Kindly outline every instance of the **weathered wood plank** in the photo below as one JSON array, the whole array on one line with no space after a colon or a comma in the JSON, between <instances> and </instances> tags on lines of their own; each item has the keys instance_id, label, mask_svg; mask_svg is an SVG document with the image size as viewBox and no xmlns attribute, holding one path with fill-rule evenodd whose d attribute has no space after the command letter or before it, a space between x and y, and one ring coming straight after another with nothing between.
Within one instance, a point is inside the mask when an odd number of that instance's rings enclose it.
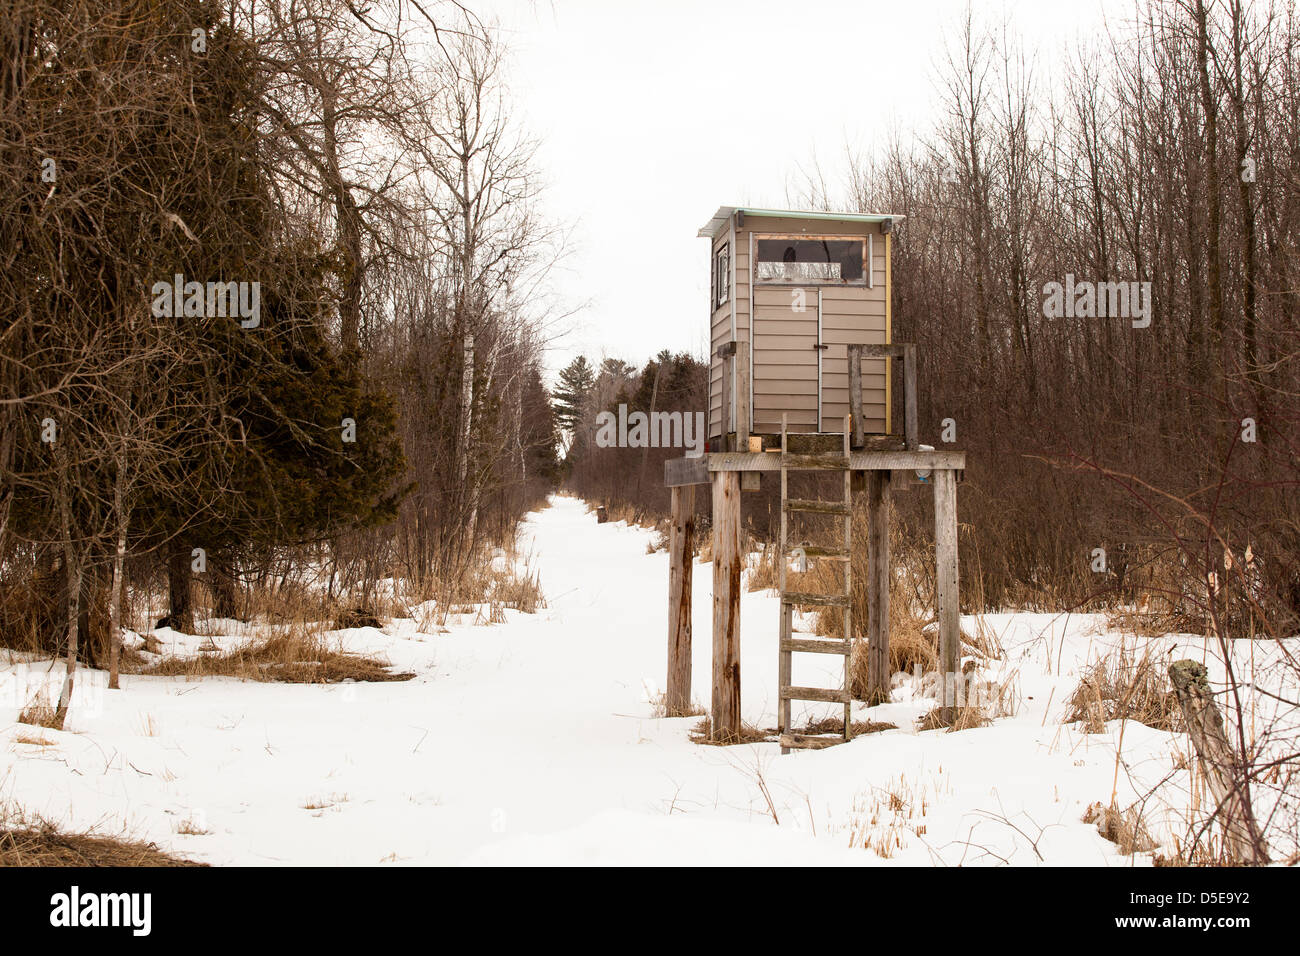
<instances>
[{"instance_id":1,"label":"weathered wood plank","mask_svg":"<svg viewBox=\"0 0 1300 956\"><path fill-rule=\"evenodd\" d=\"M782 733L779 737L779 743L783 749L822 749L846 742L844 736L818 736Z\"/></svg>"},{"instance_id":2,"label":"weathered wood plank","mask_svg":"<svg viewBox=\"0 0 1300 956\"><path fill-rule=\"evenodd\" d=\"M780 695L782 699L787 699L815 701L837 703L848 703L849 699L847 692L841 689L816 688L785 685L780 686Z\"/></svg>"},{"instance_id":3,"label":"weathered wood plank","mask_svg":"<svg viewBox=\"0 0 1300 956\"><path fill-rule=\"evenodd\" d=\"M799 511L824 514L841 515L847 514L848 510L843 503L811 499L785 499L785 511Z\"/></svg>"},{"instance_id":4,"label":"weathered wood plank","mask_svg":"<svg viewBox=\"0 0 1300 956\"><path fill-rule=\"evenodd\" d=\"M897 451L881 450L852 451L847 466L853 470L947 470L966 469L966 453L962 451L934 450ZM750 453L729 451L705 455L709 472L736 471L778 471L781 467L781 455L777 452ZM837 468L844 468L843 455L831 455L839 461Z\"/></svg>"},{"instance_id":5,"label":"weathered wood plank","mask_svg":"<svg viewBox=\"0 0 1300 956\"><path fill-rule=\"evenodd\" d=\"M780 649L783 651L845 655L851 653L851 643L844 641L782 638L780 642Z\"/></svg>"},{"instance_id":6,"label":"weathered wood plank","mask_svg":"<svg viewBox=\"0 0 1300 956\"><path fill-rule=\"evenodd\" d=\"M669 622L668 645L668 666L665 696L666 716L682 716L690 713L692 674L692 576L694 556L695 517L694 513L695 487L690 485L671 488L671 519L669 539L670 572L668 618Z\"/></svg>"},{"instance_id":7,"label":"weathered wood plank","mask_svg":"<svg viewBox=\"0 0 1300 956\"><path fill-rule=\"evenodd\" d=\"M737 738L741 730L740 707L741 694L740 671L740 586L742 559L741 534L741 504L739 475L732 471L712 475L713 535L713 602L711 732L713 739Z\"/></svg>"},{"instance_id":8,"label":"weathered wood plank","mask_svg":"<svg viewBox=\"0 0 1300 956\"><path fill-rule=\"evenodd\" d=\"M698 484L707 484L709 480L708 465L707 458L703 455L696 457L685 457L664 460L664 477L665 485L669 487L687 486Z\"/></svg>"},{"instance_id":9,"label":"weathered wood plank","mask_svg":"<svg viewBox=\"0 0 1300 956\"><path fill-rule=\"evenodd\" d=\"M904 345L903 359L904 399L904 435L907 448L914 451L919 448L917 390L917 362L915 345Z\"/></svg>"},{"instance_id":10,"label":"weathered wood plank","mask_svg":"<svg viewBox=\"0 0 1300 956\"><path fill-rule=\"evenodd\" d=\"M950 708L956 705L949 692L956 689L960 668L960 648L958 566L958 552L955 475L949 470L938 470L931 475L934 488L937 591L936 595L940 642L940 671L944 676L943 707Z\"/></svg>"},{"instance_id":11,"label":"weathered wood plank","mask_svg":"<svg viewBox=\"0 0 1300 956\"><path fill-rule=\"evenodd\" d=\"M735 365L736 391L734 400L736 417L735 428L737 439L736 447L740 450L747 450L752 426L752 416L750 398L750 342L739 340L736 344Z\"/></svg>"},{"instance_id":12,"label":"weathered wood plank","mask_svg":"<svg viewBox=\"0 0 1300 956\"><path fill-rule=\"evenodd\" d=\"M821 558L835 560L847 560L850 556L849 550L841 547L822 546L807 544L800 544L796 546L801 549L805 556L811 558Z\"/></svg>"},{"instance_id":13,"label":"weathered wood plank","mask_svg":"<svg viewBox=\"0 0 1300 956\"><path fill-rule=\"evenodd\" d=\"M788 470L844 470L849 463L843 454L826 453L824 454L784 454L784 467Z\"/></svg>"},{"instance_id":14,"label":"weathered wood plank","mask_svg":"<svg viewBox=\"0 0 1300 956\"><path fill-rule=\"evenodd\" d=\"M838 607L849 607L849 597L841 594L822 594L803 592L785 591L781 598L783 602L792 605Z\"/></svg>"},{"instance_id":15,"label":"weathered wood plank","mask_svg":"<svg viewBox=\"0 0 1300 956\"><path fill-rule=\"evenodd\" d=\"M848 357L849 400L853 439L853 447L863 447L865 434L862 394L862 345L849 345L847 349Z\"/></svg>"},{"instance_id":16,"label":"weathered wood plank","mask_svg":"<svg viewBox=\"0 0 1300 956\"><path fill-rule=\"evenodd\" d=\"M885 703L890 700L889 637L889 588L890 574L889 535L891 503L891 472L874 471L867 474L868 539L866 577L868 601L867 640L867 684L864 695L869 704Z\"/></svg>"}]
</instances>

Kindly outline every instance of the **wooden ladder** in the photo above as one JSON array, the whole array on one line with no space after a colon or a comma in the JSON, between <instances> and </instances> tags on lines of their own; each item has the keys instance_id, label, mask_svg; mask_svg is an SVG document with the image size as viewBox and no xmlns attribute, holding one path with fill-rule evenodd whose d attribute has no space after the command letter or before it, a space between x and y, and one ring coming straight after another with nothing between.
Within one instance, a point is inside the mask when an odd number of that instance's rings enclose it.
<instances>
[{"instance_id":1,"label":"wooden ladder","mask_svg":"<svg viewBox=\"0 0 1300 956\"><path fill-rule=\"evenodd\" d=\"M778 586L780 599L779 662L779 696L778 711L781 753L786 755L792 748L817 749L851 739L850 657L852 648L851 601L852 496L850 462L850 416L845 416L843 454L792 454L788 451L787 422L783 414L781 438L781 505L778 559ZM806 543L799 546L806 558L843 562L843 594L819 594L787 590L787 552L790 514L802 512L839 516L843 523L842 547L817 547ZM844 723L842 740L821 736L793 734L791 728L791 700L801 700L843 703ZM794 652L842 655L844 682L839 690L792 685L792 656ZM794 638L792 630L793 608L800 605L840 608L843 616L842 640ZM843 501L789 498L788 493L788 475L790 471L843 471Z\"/></svg>"}]
</instances>

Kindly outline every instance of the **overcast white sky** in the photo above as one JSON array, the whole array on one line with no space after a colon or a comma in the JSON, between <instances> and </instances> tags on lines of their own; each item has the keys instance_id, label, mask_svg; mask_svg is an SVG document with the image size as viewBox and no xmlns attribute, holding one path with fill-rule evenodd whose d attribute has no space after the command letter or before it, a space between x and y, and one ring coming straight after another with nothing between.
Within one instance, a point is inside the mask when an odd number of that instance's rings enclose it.
<instances>
[{"instance_id":1,"label":"overcast white sky","mask_svg":"<svg viewBox=\"0 0 1300 956\"><path fill-rule=\"evenodd\" d=\"M571 224L573 245L553 283L566 302L585 305L547 358L551 375L580 351L597 360L603 353L640 363L663 347L704 353L707 323L708 246L695 232L724 203L788 208L787 193L816 157L833 184L842 178L846 143L865 151L894 129L925 132L933 122L938 95L932 77L964 15L966 0L848 0L661 0L642 4L619 0L486 0L472 5L485 19L497 18L511 49L510 84L521 120L540 144L537 158L547 187L543 206L549 217ZM976 16L994 25L1007 19L1045 70L1069 42L1104 28L1103 6L1113 19L1131 12L1130 3L1105 0L975 2ZM772 81L773 70L789 69L791 82ZM766 77L761 96L745 87Z\"/></svg>"}]
</instances>

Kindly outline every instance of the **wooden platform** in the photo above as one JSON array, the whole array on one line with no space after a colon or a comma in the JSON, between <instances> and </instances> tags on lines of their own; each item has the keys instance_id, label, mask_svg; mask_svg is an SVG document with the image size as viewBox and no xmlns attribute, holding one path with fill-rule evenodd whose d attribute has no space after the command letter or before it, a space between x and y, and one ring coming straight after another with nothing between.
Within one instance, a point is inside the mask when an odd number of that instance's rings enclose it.
<instances>
[{"instance_id":1,"label":"wooden platform","mask_svg":"<svg viewBox=\"0 0 1300 956\"><path fill-rule=\"evenodd\" d=\"M664 462L664 479L667 487L674 487L709 483L711 473L724 472L779 472L781 468L781 456L779 451L763 452L726 452L706 453L698 457L670 459ZM848 468L852 471L963 471L966 466L966 455L964 451L937 450L859 450L850 452Z\"/></svg>"}]
</instances>

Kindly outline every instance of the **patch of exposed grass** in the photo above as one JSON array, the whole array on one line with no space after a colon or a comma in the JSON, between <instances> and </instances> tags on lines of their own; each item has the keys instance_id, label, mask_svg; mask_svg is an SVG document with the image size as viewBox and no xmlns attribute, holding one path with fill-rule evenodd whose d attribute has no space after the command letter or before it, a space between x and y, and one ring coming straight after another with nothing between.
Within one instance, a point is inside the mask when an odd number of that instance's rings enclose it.
<instances>
[{"instance_id":1,"label":"patch of exposed grass","mask_svg":"<svg viewBox=\"0 0 1300 956\"><path fill-rule=\"evenodd\" d=\"M666 702L666 697L665 693L658 693L651 702L652 708L652 716L656 718L670 718L702 716L708 712L700 705L694 702L684 711L676 713L669 713Z\"/></svg>"},{"instance_id":2,"label":"patch of exposed grass","mask_svg":"<svg viewBox=\"0 0 1300 956\"><path fill-rule=\"evenodd\" d=\"M843 718L827 717L808 723L805 727L792 731L797 735L806 735L813 736L818 735L843 734ZM862 735L881 732L886 730L897 729L897 725L892 723L866 720L867 721L853 721L851 725L852 733L854 737Z\"/></svg>"},{"instance_id":3,"label":"patch of exposed grass","mask_svg":"<svg viewBox=\"0 0 1300 956\"><path fill-rule=\"evenodd\" d=\"M965 730L989 725L992 721L983 708L973 705L966 705L957 707L934 707L918 721L917 727L918 731L945 729L949 732Z\"/></svg>"},{"instance_id":4,"label":"patch of exposed grass","mask_svg":"<svg viewBox=\"0 0 1300 956\"><path fill-rule=\"evenodd\" d=\"M329 646L321 634L300 624L277 629L271 636L250 641L230 651L187 658L171 658L142 669L140 673L152 676L181 676L193 679L222 676L265 682L300 683L336 683L348 680L363 682L405 681L414 678L413 672L391 672L389 662L380 658L341 650Z\"/></svg>"},{"instance_id":5,"label":"patch of exposed grass","mask_svg":"<svg viewBox=\"0 0 1300 956\"><path fill-rule=\"evenodd\" d=\"M61 730L56 719L56 709L48 703L43 694L39 694L22 709L16 720L20 723L51 729Z\"/></svg>"},{"instance_id":6,"label":"patch of exposed grass","mask_svg":"<svg viewBox=\"0 0 1300 956\"><path fill-rule=\"evenodd\" d=\"M159 849L156 844L126 839L62 832L51 823L41 822L33 826L10 827L0 824L0 867L144 867L179 867L208 865L173 856Z\"/></svg>"},{"instance_id":7,"label":"patch of exposed grass","mask_svg":"<svg viewBox=\"0 0 1300 956\"><path fill-rule=\"evenodd\" d=\"M712 746L726 746L767 742L776 742L778 732L775 728L765 730L743 722L739 733L714 739L711 735L711 718L706 716L690 730L690 739L693 743Z\"/></svg>"}]
</instances>

